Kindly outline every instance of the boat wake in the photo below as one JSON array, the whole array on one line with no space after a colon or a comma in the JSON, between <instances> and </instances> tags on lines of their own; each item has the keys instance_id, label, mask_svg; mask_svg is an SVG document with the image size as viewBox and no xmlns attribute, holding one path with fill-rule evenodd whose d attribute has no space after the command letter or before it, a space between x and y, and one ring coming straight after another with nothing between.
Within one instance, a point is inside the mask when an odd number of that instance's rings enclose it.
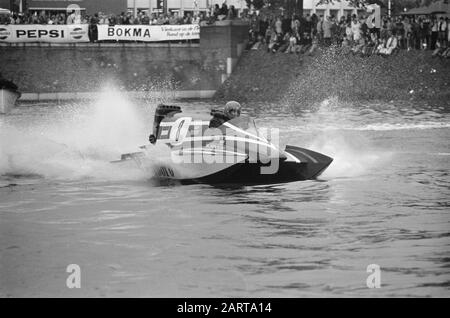
<instances>
[{"instance_id":1,"label":"boat wake","mask_svg":"<svg viewBox=\"0 0 450 318\"><path fill-rule=\"evenodd\" d=\"M0 178L5 178L12 175L32 175L50 179L65 180L88 179L116 180L127 179L143 179L142 172L136 167L118 168L111 165L109 161L125 151L146 143L145 137L148 133L148 124L138 109L122 95L112 88L104 91L99 100L91 104L77 105L68 105L56 107L32 106L34 113L30 116L24 106L24 112L0 118Z\"/></svg>"},{"instance_id":2,"label":"boat wake","mask_svg":"<svg viewBox=\"0 0 450 318\"><path fill-rule=\"evenodd\" d=\"M102 180L148 180L154 171L153 167L170 159L170 155L162 144L148 145L147 135L149 135L156 105L136 105L115 88L109 88L93 103L78 104L70 103L51 107L47 104L37 104L30 107L20 107L11 114L0 119L0 179L11 179L11 176L30 176L60 180L97 179ZM358 105L344 104L335 99L331 98L294 116L275 116L259 114L257 120L259 127L280 127L280 138L293 145L301 145L318 152L327 154L334 158L333 164L321 175L320 179L328 179L346 177L354 177L366 174L390 160L394 152L377 148L374 144L372 131L379 131L379 135L391 130L418 130L450 127L450 120L446 112L426 107L417 109L411 106L383 104ZM113 165L109 162L120 158L120 154L138 151L141 145L147 145L145 174L137 164L123 165ZM189 103L193 111L204 112L207 107L204 102L199 110Z\"/></svg>"}]
</instances>

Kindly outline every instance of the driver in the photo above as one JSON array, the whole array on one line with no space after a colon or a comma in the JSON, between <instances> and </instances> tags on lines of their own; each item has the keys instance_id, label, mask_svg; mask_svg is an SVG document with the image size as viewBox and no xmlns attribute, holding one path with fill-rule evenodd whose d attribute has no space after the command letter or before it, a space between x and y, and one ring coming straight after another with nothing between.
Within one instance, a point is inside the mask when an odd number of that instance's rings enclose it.
<instances>
[{"instance_id":1,"label":"driver","mask_svg":"<svg viewBox=\"0 0 450 318\"><path fill-rule=\"evenodd\" d=\"M241 112L241 104L235 101L230 101L226 103L223 113L222 111L215 110L211 111L211 115L213 115L213 117L210 121L209 128L216 128L222 125L223 123L236 117L239 117Z\"/></svg>"},{"instance_id":2,"label":"driver","mask_svg":"<svg viewBox=\"0 0 450 318\"><path fill-rule=\"evenodd\" d=\"M235 101L230 101L225 104L224 111L216 110L212 110L210 114L214 117L210 121L209 128L216 128L220 126L224 123L232 119L240 116L241 110L241 104ZM149 137L149 142L155 145L156 141L156 136L152 134Z\"/></svg>"}]
</instances>

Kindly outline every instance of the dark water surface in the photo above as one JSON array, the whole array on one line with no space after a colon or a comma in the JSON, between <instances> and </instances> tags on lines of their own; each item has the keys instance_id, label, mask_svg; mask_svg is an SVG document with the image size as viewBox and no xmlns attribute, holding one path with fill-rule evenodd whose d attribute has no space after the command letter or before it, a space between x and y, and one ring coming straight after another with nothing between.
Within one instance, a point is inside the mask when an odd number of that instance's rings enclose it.
<instances>
[{"instance_id":1,"label":"dark water surface","mask_svg":"<svg viewBox=\"0 0 450 318\"><path fill-rule=\"evenodd\" d=\"M201 297L307 297L450 296L450 177L450 117L448 104L432 105L411 102L347 104L331 99L305 109L264 104L246 105L246 111L255 118L259 127L280 128L281 143L305 147L332 156L335 160L319 180L266 186L158 185L148 179L152 177L135 167L118 169L109 162L145 143L150 130L155 102L133 101L114 91L108 91L96 102L22 105L8 115L0 117L0 296L16 296ZM366 285L368 264L378 264L381 269L381 289L369 289ZM81 269L81 289L66 288L68 264L78 264ZM213 104L206 102L176 102L196 112L206 112ZM155 161L161 149L155 146Z\"/></svg>"}]
</instances>

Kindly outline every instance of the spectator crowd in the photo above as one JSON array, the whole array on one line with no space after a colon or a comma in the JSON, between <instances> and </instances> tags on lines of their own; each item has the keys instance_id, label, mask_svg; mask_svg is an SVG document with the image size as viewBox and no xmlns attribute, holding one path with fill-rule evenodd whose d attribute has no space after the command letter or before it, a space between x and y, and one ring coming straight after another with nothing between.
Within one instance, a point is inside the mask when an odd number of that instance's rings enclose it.
<instances>
[{"instance_id":1,"label":"spectator crowd","mask_svg":"<svg viewBox=\"0 0 450 318\"><path fill-rule=\"evenodd\" d=\"M120 25L160 25L169 24L173 25L182 24L188 24L199 23L201 19L205 19L200 12L193 15L189 13L184 16L179 16L178 12L173 12L169 14L161 14L153 13L149 15L144 11L139 11L135 17L131 12L123 12L119 15L109 14L105 14L101 12L90 15L77 14L74 10L70 13L62 12L50 14L43 11L39 12L19 14L15 13L4 15L0 15L0 24L46 24L53 25L76 24L97 24Z\"/></svg>"},{"instance_id":2,"label":"spectator crowd","mask_svg":"<svg viewBox=\"0 0 450 318\"><path fill-rule=\"evenodd\" d=\"M383 17L380 28L375 28L366 16L349 15L342 16L339 20L335 17L312 14L301 17L294 15L292 17L257 14L246 11L239 17L236 8L223 3L222 6L216 5L206 12L198 11L181 15L176 10L168 13L154 13L148 14L144 11L140 11L135 15L130 12L123 12L119 15L107 14L100 12L91 15L77 14L74 10L70 13L62 12L49 13L45 11L21 14L13 13L5 15L0 15L0 24L48 24L52 25L71 24L89 24L90 38L95 40L96 26L100 24L113 25L165 25L194 24L211 24L221 20L231 20L239 18L250 22L249 44L252 49L264 48L269 52L275 53L280 52L312 55L319 47L335 46L342 47L343 50L364 56L369 56L373 54L390 55L395 53L402 49L433 50L433 56L437 56L449 58L450 26L448 18L431 16L413 17L409 16Z\"/></svg>"},{"instance_id":3,"label":"spectator crowd","mask_svg":"<svg viewBox=\"0 0 450 318\"><path fill-rule=\"evenodd\" d=\"M365 15L359 17L355 14L341 17L338 21L333 15L325 17L314 14L303 17L293 16L289 18L281 16L276 17L270 16L253 16L251 20L250 39L250 48L255 49L263 48L272 53L278 52L304 54L311 55L320 47L334 46L341 47L345 52L367 56L378 54L386 56L396 53L401 49L408 50L421 50L429 49L433 51L433 56L450 58L449 44L450 40L450 27L448 18L424 17L417 18L404 16L391 17L383 17L380 28L375 28Z\"/></svg>"},{"instance_id":4,"label":"spectator crowd","mask_svg":"<svg viewBox=\"0 0 450 318\"><path fill-rule=\"evenodd\" d=\"M144 11L140 11L135 15L130 12L123 12L119 15L111 14L107 14L100 12L90 15L83 14L73 11L69 13L65 12L47 11L43 10L39 12L17 13L0 14L0 25L15 24L47 24L52 25L75 24L97 24L120 25L162 25L199 24L202 20L206 23L213 23L217 21L226 19L230 20L238 17L237 11L233 5L229 7L224 3L221 7L217 4L209 11L205 12L197 11L192 14L188 12L182 16L176 11L172 11L168 13L155 13L148 14Z\"/></svg>"}]
</instances>

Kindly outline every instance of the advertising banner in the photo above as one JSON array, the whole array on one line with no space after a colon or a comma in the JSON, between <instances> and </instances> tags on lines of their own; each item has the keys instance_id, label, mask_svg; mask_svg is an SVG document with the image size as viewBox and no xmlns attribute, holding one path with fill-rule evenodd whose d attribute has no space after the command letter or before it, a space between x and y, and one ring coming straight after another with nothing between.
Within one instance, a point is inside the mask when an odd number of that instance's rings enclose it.
<instances>
[{"instance_id":1,"label":"advertising banner","mask_svg":"<svg viewBox=\"0 0 450 318\"><path fill-rule=\"evenodd\" d=\"M151 42L160 41L185 40L200 39L200 28L198 24L187 24L185 25L117 25L113 26L103 25L98 25L98 40L133 41Z\"/></svg>"},{"instance_id":2,"label":"advertising banner","mask_svg":"<svg viewBox=\"0 0 450 318\"><path fill-rule=\"evenodd\" d=\"M44 43L74 43L89 42L88 29L88 25L37 25L0 25L0 42L15 43L46 42Z\"/></svg>"}]
</instances>

